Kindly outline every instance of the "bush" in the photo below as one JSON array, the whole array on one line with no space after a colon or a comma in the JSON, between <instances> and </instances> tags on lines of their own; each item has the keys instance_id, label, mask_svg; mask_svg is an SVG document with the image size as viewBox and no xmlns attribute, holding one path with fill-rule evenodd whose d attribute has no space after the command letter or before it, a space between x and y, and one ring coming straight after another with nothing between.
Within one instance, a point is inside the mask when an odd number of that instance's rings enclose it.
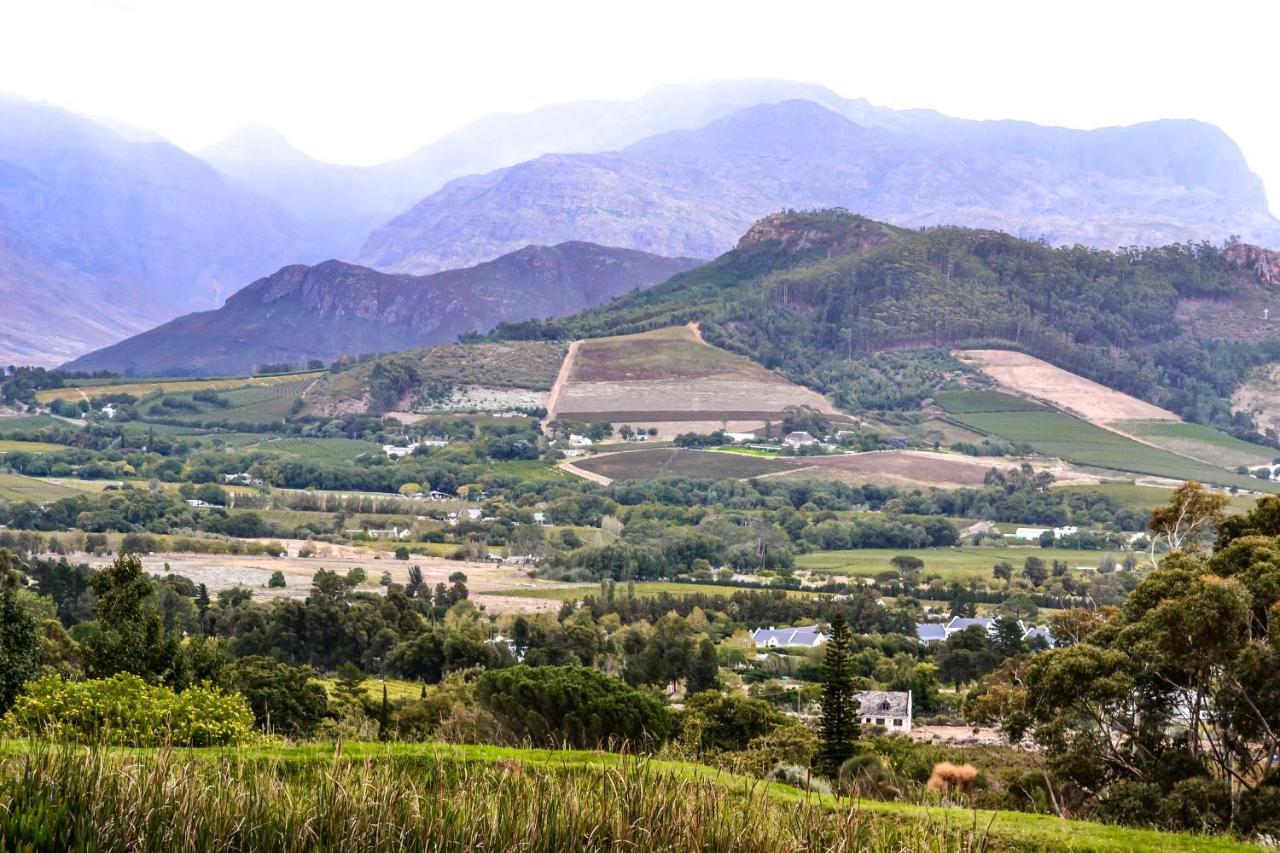
<instances>
[{"instance_id":1,"label":"bush","mask_svg":"<svg viewBox=\"0 0 1280 853\"><path fill-rule=\"evenodd\" d=\"M1180 781L1164 796L1160 804L1160 812L1164 825L1171 829L1212 833L1221 831L1231 823L1231 796L1229 788L1224 782L1206 777L1195 777Z\"/></svg>"},{"instance_id":2,"label":"bush","mask_svg":"<svg viewBox=\"0 0 1280 853\"><path fill-rule=\"evenodd\" d=\"M250 656L235 660L228 668L228 676L231 684L248 702L259 728L268 732L279 732L298 737L310 737L329 709L325 689L315 679L315 672L307 666L294 666L265 656Z\"/></svg>"},{"instance_id":3,"label":"bush","mask_svg":"<svg viewBox=\"0 0 1280 853\"><path fill-rule=\"evenodd\" d=\"M535 667L519 665L510 668L485 672L476 682L476 699L488 710L519 740L528 740L537 745L593 748L619 741L626 741L642 747L652 747L665 740L673 729L671 717L659 699L591 668L572 666Z\"/></svg>"},{"instance_id":4,"label":"bush","mask_svg":"<svg viewBox=\"0 0 1280 853\"><path fill-rule=\"evenodd\" d=\"M287 583L285 576L281 570L275 570L272 574L268 582L268 587L274 589L286 587Z\"/></svg>"},{"instance_id":5,"label":"bush","mask_svg":"<svg viewBox=\"0 0 1280 853\"><path fill-rule=\"evenodd\" d=\"M12 735L46 737L59 740L138 746L156 746L168 740L177 746L218 746L245 742L252 738L253 714L243 696L205 687L192 687L179 694L165 687L151 686L132 673L119 673L109 678L73 682L54 675L31 682L4 719L4 729Z\"/></svg>"},{"instance_id":6,"label":"bush","mask_svg":"<svg viewBox=\"0 0 1280 853\"><path fill-rule=\"evenodd\" d=\"M814 773L807 768L798 765L781 763L774 767L766 777L767 780L822 794L831 794L831 785L825 778Z\"/></svg>"}]
</instances>

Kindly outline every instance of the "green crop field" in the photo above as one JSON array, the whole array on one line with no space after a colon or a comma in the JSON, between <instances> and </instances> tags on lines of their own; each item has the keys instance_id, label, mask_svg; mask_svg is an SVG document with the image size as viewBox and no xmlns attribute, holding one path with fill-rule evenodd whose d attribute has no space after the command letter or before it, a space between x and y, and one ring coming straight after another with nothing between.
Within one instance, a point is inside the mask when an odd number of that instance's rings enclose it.
<instances>
[{"instance_id":1,"label":"green crop field","mask_svg":"<svg viewBox=\"0 0 1280 853\"><path fill-rule=\"evenodd\" d=\"M268 424L283 421L290 413L294 404L317 379L315 375L294 376L288 379L281 377L279 381L263 385L245 385L227 390L216 389L227 406L219 406L192 400L191 391L172 395L195 403L200 411L166 410L157 405L149 408L158 411L164 418L197 423L208 421L239 423L251 425Z\"/></svg>"},{"instance_id":2,"label":"green crop field","mask_svg":"<svg viewBox=\"0 0 1280 853\"><path fill-rule=\"evenodd\" d=\"M44 414L38 415L26 415L8 418L0 418L0 435L22 432L30 432L43 429L53 428L71 430L76 430L82 424L76 424Z\"/></svg>"},{"instance_id":3,"label":"green crop field","mask_svg":"<svg viewBox=\"0 0 1280 853\"><path fill-rule=\"evenodd\" d=\"M999 436L1013 442L1029 444L1039 452L1077 464L1183 480L1192 479L1219 485L1232 485L1247 489L1277 491L1277 486L1144 444L1054 410L994 392L954 392L939 396L939 404L948 407L954 419L981 432ZM1034 408L1013 408L1015 403Z\"/></svg>"},{"instance_id":4,"label":"green crop field","mask_svg":"<svg viewBox=\"0 0 1280 853\"><path fill-rule=\"evenodd\" d=\"M226 391L254 386L267 386L297 382L305 378L309 381L319 377L324 372L315 372L252 377L196 379L164 379L146 380L124 379L112 381L86 382L79 386L43 390L36 393L37 402L46 405L56 399L64 399L72 402L108 394L129 394L140 397L158 390L168 394L189 393L204 390Z\"/></svg>"},{"instance_id":5,"label":"green crop field","mask_svg":"<svg viewBox=\"0 0 1280 853\"><path fill-rule=\"evenodd\" d=\"M36 453L55 452L67 449L63 446L46 442L7 440L0 439L0 454L20 452L32 452Z\"/></svg>"},{"instance_id":6,"label":"green crop field","mask_svg":"<svg viewBox=\"0 0 1280 853\"><path fill-rule=\"evenodd\" d=\"M655 449L626 452L574 461L576 467L617 480L674 478L709 479L741 479L792 470L795 466L789 462L740 454L678 449Z\"/></svg>"},{"instance_id":7,"label":"green crop field","mask_svg":"<svg viewBox=\"0 0 1280 853\"><path fill-rule=\"evenodd\" d=\"M342 438L310 438L298 437L266 438L259 436L258 444L236 444L246 450L284 453L317 462L333 462L350 461L366 454L382 455L381 446L373 442Z\"/></svg>"},{"instance_id":8,"label":"green crop field","mask_svg":"<svg viewBox=\"0 0 1280 853\"><path fill-rule=\"evenodd\" d=\"M1207 426L1199 424L1165 421L1129 421L1122 424L1124 431L1171 452L1190 457L1210 464L1233 469L1239 466L1257 466L1269 464L1280 455L1280 450L1246 442Z\"/></svg>"},{"instance_id":9,"label":"green crop field","mask_svg":"<svg viewBox=\"0 0 1280 853\"><path fill-rule=\"evenodd\" d=\"M109 481L83 481L71 479L45 479L0 472L0 499L11 501L30 501L38 503L46 503L69 497L102 491Z\"/></svg>"},{"instance_id":10,"label":"green crop field","mask_svg":"<svg viewBox=\"0 0 1280 853\"><path fill-rule=\"evenodd\" d=\"M1128 483L1101 483L1099 484L1070 484L1055 486L1056 489L1081 493L1097 493L1105 495L1128 507L1148 512L1169 502L1172 493L1172 489ZM1227 511L1232 514L1244 513L1254 509L1258 498L1254 496L1237 495L1229 497Z\"/></svg>"},{"instance_id":11,"label":"green crop field","mask_svg":"<svg viewBox=\"0 0 1280 853\"><path fill-rule=\"evenodd\" d=\"M812 570L816 574L858 577L871 577L891 569L890 560L896 555L910 555L925 561L921 576L939 575L945 582L990 579L992 567L999 561L1007 561L1019 569L1028 556L1036 556L1049 561L1056 559L1066 561L1071 567L1096 566L1106 552L1069 549L1047 549L1031 546L931 548L907 550L881 549L861 549L819 552L799 556L796 560L797 568ZM1146 558L1139 555L1140 565L1145 564Z\"/></svg>"},{"instance_id":12,"label":"green crop field","mask_svg":"<svg viewBox=\"0 0 1280 853\"><path fill-rule=\"evenodd\" d=\"M572 473L539 460L506 460L494 462L487 466L483 479L493 478L501 480L510 478L522 482L558 481L563 480L573 481L577 479Z\"/></svg>"}]
</instances>

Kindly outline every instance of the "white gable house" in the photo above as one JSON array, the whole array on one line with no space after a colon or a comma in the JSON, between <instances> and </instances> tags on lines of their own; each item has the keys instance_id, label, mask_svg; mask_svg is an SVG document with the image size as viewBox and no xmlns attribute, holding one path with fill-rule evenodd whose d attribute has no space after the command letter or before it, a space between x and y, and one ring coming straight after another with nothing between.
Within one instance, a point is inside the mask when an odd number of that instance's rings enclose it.
<instances>
[{"instance_id":1,"label":"white gable house","mask_svg":"<svg viewBox=\"0 0 1280 853\"><path fill-rule=\"evenodd\" d=\"M855 694L860 706L859 717L862 726L881 726L891 733L909 733L912 727L912 695L909 691L901 692L879 691L862 691Z\"/></svg>"},{"instance_id":2,"label":"white gable house","mask_svg":"<svg viewBox=\"0 0 1280 853\"><path fill-rule=\"evenodd\" d=\"M756 629L752 633L752 638L758 648L784 648L803 647L812 648L817 647L825 643L827 639L826 635L822 633L818 625L778 629L773 627Z\"/></svg>"}]
</instances>

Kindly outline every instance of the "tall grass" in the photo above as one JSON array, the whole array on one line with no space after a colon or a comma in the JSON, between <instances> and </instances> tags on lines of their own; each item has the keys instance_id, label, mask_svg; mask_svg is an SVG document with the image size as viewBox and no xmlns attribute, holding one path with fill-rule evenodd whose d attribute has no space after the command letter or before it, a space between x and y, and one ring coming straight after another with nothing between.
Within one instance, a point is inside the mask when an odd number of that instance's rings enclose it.
<instances>
[{"instance_id":1,"label":"tall grass","mask_svg":"<svg viewBox=\"0 0 1280 853\"><path fill-rule=\"evenodd\" d=\"M32 850L253 851L454 850L616 850L873 851L971 851L987 847L980 830L928 819L909 821L847 809L831 810L814 801L784 802L757 790L740 792L706 779L691 779L630 758L613 767L534 768L515 762L475 763L428 755L401 761L390 756L311 763L249 758L232 753L195 758L169 749L140 753L36 744L0 760L0 849Z\"/></svg>"}]
</instances>

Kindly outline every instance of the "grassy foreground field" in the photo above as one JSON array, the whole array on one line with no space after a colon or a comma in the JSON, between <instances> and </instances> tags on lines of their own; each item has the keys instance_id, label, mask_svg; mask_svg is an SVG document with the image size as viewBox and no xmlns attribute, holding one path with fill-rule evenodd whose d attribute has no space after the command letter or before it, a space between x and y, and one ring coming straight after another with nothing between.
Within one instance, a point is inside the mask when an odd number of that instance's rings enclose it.
<instances>
[{"instance_id":1,"label":"grassy foreground field","mask_svg":"<svg viewBox=\"0 0 1280 853\"><path fill-rule=\"evenodd\" d=\"M947 582L991 577L993 564L1003 560L1009 562L1019 569L1028 556L1036 556L1048 561L1055 559L1066 561L1071 567L1086 566L1096 567L1105 552L1068 549L1044 549L1036 547L1019 546L1015 547L980 547L930 548L910 550L862 549L818 552L799 556L796 561L797 568L808 569L820 574L870 577L892 568L889 561L896 555L908 554L924 561L922 576L939 575ZM1139 555L1140 565L1147 559Z\"/></svg>"},{"instance_id":2,"label":"grassy foreground field","mask_svg":"<svg viewBox=\"0 0 1280 853\"><path fill-rule=\"evenodd\" d=\"M254 747L237 750L113 751L8 742L0 759L0 837L10 849L253 850L617 850L872 851L1074 850L1079 851L1229 851L1255 849L1234 840L1129 829L1023 813L844 799L734 775L692 763L649 760L603 752L439 745L344 744L339 746Z\"/></svg>"}]
</instances>

